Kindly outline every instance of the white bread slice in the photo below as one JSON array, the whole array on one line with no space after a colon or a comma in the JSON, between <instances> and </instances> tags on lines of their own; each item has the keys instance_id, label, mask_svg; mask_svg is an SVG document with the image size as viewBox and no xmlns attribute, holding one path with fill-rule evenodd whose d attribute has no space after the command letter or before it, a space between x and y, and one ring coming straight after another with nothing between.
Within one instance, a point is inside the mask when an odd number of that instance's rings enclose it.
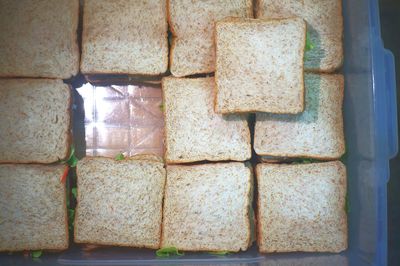
<instances>
[{"instance_id":1,"label":"white bread slice","mask_svg":"<svg viewBox=\"0 0 400 266\"><path fill-rule=\"evenodd\" d=\"M170 63L171 73L177 77L203 73L210 73L215 71L214 25L216 21L229 17L253 17L252 0L232 0L228 1L222 0L208 0L198 1L176 0L168 0L168 18L173 38L170 57Z\"/></svg>"},{"instance_id":2,"label":"white bread slice","mask_svg":"<svg viewBox=\"0 0 400 266\"><path fill-rule=\"evenodd\" d=\"M200 161L204 160L215 161L229 160L244 161L251 158L251 139L246 115L237 115L223 116L215 113L213 109L214 93L214 78L198 78L194 79L182 78L170 78L164 78L162 84L163 92L165 123L165 159L167 163L180 163Z\"/></svg>"},{"instance_id":3,"label":"white bread slice","mask_svg":"<svg viewBox=\"0 0 400 266\"><path fill-rule=\"evenodd\" d=\"M79 0L54 0L50 1L46 0L0 0L0 77L36 77L59 78L67 79L79 72L79 50L77 40L77 32L79 16Z\"/></svg>"},{"instance_id":4,"label":"white bread slice","mask_svg":"<svg viewBox=\"0 0 400 266\"><path fill-rule=\"evenodd\" d=\"M0 162L23 163L51 163L65 158L69 155L70 139L70 117L71 95L69 87L60 80L42 79L0 79L0 111L1 115L0 122Z\"/></svg>"},{"instance_id":5,"label":"white bread slice","mask_svg":"<svg viewBox=\"0 0 400 266\"><path fill-rule=\"evenodd\" d=\"M278 113L298 113L303 111L304 104L303 58L306 39L306 24L302 19L294 18L293 19L273 20L237 19L228 19L216 23L216 72L215 77L217 90L215 102L215 112L220 113L255 112L253 111Z\"/></svg>"},{"instance_id":6,"label":"white bread slice","mask_svg":"<svg viewBox=\"0 0 400 266\"><path fill-rule=\"evenodd\" d=\"M135 0L84 0L83 26L82 47L81 72L85 74L123 74L156 75L166 72L168 65L168 51L166 2L158 0L139 1Z\"/></svg>"},{"instance_id":7,"label":"white bread slice","mask_svg":"<svg viewBox=\"0 0 400 266\"><path fill-rule=\"evenodd\" d=\"M256 17L271 19L293 17L302 17L307 23L307 27L311 42L314 44L314 48L305 53L305 70L309 71L332 72L342 66L343 60L343 27L342 0L305 0L301 1L297 0L257 0L257 7Z\"/></svg>"},{"instance_id":8,"label":"white bread slice","mask_svg":"<svg viewBox=\"0 0 400 266\"><path fill-rule=\"evenodd\" d=\"M155 249L159 248L161 235L162 209L162 202L166 175L163 163L151 160L135 160L129 158L119 161L110 158L98 157L85 157L77 163L77 204L74 227L74 242L79 243L135 247L143 247Z\"/></svg>"},{"instance_id":9,"label":"white bread slice","mask_svg":"<svg viewBox=\"0 0 400 266\"><path fill-rule=\"evenodd\" d=\"M247 249L251 244L251 229L250 212L252 201L253 178L251 169L243 163L220 163L216 164L208 164L187 166L177 165L167 165L167 178L163 214L162 247L174 246L179 250L196 251L225 251L236 252Z\"/></svg>"},{"instance_id":10,"label":"white bread slice","mask_svg":"<svg viewBox=\"0 0 400 266\"><path fill-rule=\"evenodd\" d=\"M66 202L66 191L65 184L59 181L66 167L62 165L47 166L41 165L30 165L2 164L0 170L0 251L47 250L64 250L68 248L68 228Z\"/></svg>"},{"instance_id":11,"label":"white bread slice","mask_svg":"<svg viewBox=\"0 0 400 266\"><path fill-rule=\"evenodd\" d=\"M297 251L312 252L340 252L347 249L347 218L345 210L345 202L347 181L345 166L339 161L333 162L291 165L283 164L257 164L256 171L258 190L258 210L257 214L258 230L258 243L260 252L293 252Z\"/></svg>"},{"instance_id":12,"label":"white bread slice","mask_svg":"<svg viewBox=\"0 0 400 266\"><path fill-rule=\"evenodd\" d=\"M256 120L254 138L254 149L258 155L266 155L278 157L306 157L320 159L338 159L345 153L345 144L343 128L343 116L342 111L344 87L344 83L343 76L339 74L305 74L306 98L305 111L297 115L281 115L260 113L256 114Z\"/></svg>"}]
</instances>

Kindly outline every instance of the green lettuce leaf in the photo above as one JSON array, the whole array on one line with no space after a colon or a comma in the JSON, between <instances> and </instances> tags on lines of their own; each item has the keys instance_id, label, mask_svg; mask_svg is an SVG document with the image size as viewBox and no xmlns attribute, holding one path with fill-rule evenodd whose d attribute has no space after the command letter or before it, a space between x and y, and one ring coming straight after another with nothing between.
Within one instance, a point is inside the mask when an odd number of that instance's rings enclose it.
<instances>
[{"instance_id":1,"label":"green lettuce leaf","mask_svg":"<svg viewBox=\"0 0 400 266\"><path fill-rule=\"evenodd\" d=\"M41 257L43 252L40 250L36 250L38 251L32 251L31 254L32 258L37 258Z\"/></svg>"},{"instance_id":2,"label":"green lettuce leaf","mask_svg":"<svg viewBox=\"0 0 400 266\"><path fill-rule=\"evenodd\" d=\"M115 158L116 161L120 161L125 159L125 156L121 153L120 153L116 155Z\"/></svg>"},{"instance_id":3,"label":"green lettuce leaf","mask_svg":"<svg viewBox=\"0 0 400 266\"><path fill-rule=\"evenodd\" d=\"M228 255L231 253L227 251L213 251L208 253L212 255L223 256Z\"/></svg>"},{"instance_id":4,"label":"green lettuce leaf","mask_svg":"<svg viewBox=\"0 0 400 266\"><path fill-rule=\"evenodd\" d=\"M311 50L314 49L314 45L308 32L306 34L306 41L305 50L306 52Z\"/></svg>"},{"instance_id":5,"label":"green lettuce leaf","mask_svg":"<svg viewBox=\"0 0 400 266\"><path fill-rule=\"evenodd\" d=\"M63 161L61 161L61 163L66 164L71 167L76 167L78 160L76 156L75 155L75 149L73 145L71 145L70 155L68 159Z\"/></svg>"},{"instance_id":6,"label":"green lettuce leaf","mask_svg":"<svg viewBox=\"0 0 400 266\"><path fill-rule=\"evenodd\" d=\"M77 196L77 188L75 187L71 189L71 192L72 194L75 198L76 200Z\"/></svg>"},{"instance_id":7,"label":"green lettuce leaf","mask_svg":"<svg viewBox=\"0 0 400 266\"><path fill-rule=\"evenodd\" d=\"M183 252L179 252L177 248L175 247L164 247L166 248L162 248L156 251L156 256L159 257L179 256L183 256L184 254Z\"/></svg>"}]
</instances>

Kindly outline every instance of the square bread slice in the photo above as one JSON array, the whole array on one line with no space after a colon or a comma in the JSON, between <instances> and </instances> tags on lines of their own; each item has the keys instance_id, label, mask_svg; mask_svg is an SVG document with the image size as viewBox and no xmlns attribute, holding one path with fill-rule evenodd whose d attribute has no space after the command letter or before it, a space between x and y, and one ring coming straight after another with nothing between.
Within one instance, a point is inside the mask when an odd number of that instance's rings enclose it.
<instances>
[{"instance_id":1,"label":"square bread slice","mask_svg":"<svg viewBox=\"0 0 400 266\"><path fill-rule=\"evenodd\" d=\"M43 79L0 79L0 111L1 115L0 120L0 163L8 162L11 163L51 163L65 158L69 155L70 141L70 120L71 94L69 86L65 84L60 80Z\"/></svg>"},{"instance_id":2,"label":"square bread slice","mask_svg":"<svg viewBox=\"0 0 400 266\"><path fill-rule=\"evenodd\" d=\"M168 63L168 38L167 33L168 27L167 22L166 1L156 0L141 1L133 0L84 0L82 44L81 72L85 74L124 74L147 75L158 75L167 71Z\"/></svg>"},{"instance_id":3,"label":"square bread slice","mask_svg":"<svg viewBox=\"0 0 400 266\"><path fill-rule=\"evenodd\" d=\"M163 163L152 159L147 160L143 159L136 160L129 158L119 161L110 158L98 157L85 157L77 163L77 205L74 224L74 242L79 243L134 247L143 247L155 249L159 248L161 235L162 209L162 204L166 174Z\"/></svg>"},{"instance_id":4,"label":"square bread slice","mask_svg":"<svg viewBox=\"0 0 400 266\"><path fill-rule=\"evenodd\" d=\"M344 83L343 76L339 74L305 74L306 97L305 110L303 113L295 115L283 115L260 113L256 113L256 118L254 138L254 149L258 155L265 155L277 157L305 157L319 159L338 159L345 153L345 144L343 126L343 116L342 111L344 88Z\"/></svg>"},{"instance_id":5,"label":"square bread slice","mask_svg":"<svg viewBox=\"0 0 400 266\"><path fill-rule=\"evenodd\" d=\"M303 111L304 104L303 58L306 39L306 25L303 19L296 18L291 19L273 20L237 19L228 19L216 23L216 72L215 76L217 89L215 107L217 113L257 112L285 113L298 113Z\"/></svg>"},{"instance_id":6,"label":"square bread slice","mask_svg":"<svg viewBox=\"0 0 400 266\"><path fill-rule=\"evenodd\" d=\"M66 191L65 184L60 181L66 167L63 165L57 165L49 166L41 165L1 164L0 170L0 252L9 251L40 250L64 250L68 248L68 229L66 199Z\"/></svg>"},{"instance_id":7,"label":"square bread slice","mask_svg":"<svg viewBox=\"0 0 400 266\"><path fill-rule=\"evenodd\" d=\"M285 164L258 164L256 168L257 184L258 184L257 237L260 252L294 252L298 251L311 252L340 252L347 249L347 216L345 210L345 204L347 180L345 166L339 161L333 162L291 165Z\"/></svg>"},{"instance_id":8,"label":"square bread slice","mask_svg":"<svg viewBox=\"0 0 400 266\"><path fill-rule=\"evenodd\" d=\"M203 73L210 73L215 71L215 62L214 27L216 21L229 17L253 17L252 0L229 0L231 1L219 0L192 1L182 0L168 0L168 19L173 37L170 58L170 63L171 73L177 77Z\"/></svg>"},{"instance_id":9,"label":"square bread slice","mask_svg":"<svg viewBox=\"0 0 400 266\"><path fill-rule=\"evenodd\" d=\"M294 17L302 17L307 23L307 29L314 48L305 53L305 70L309 71L332 72L342 66L343 60L343 27L342 0L320 0L316 1L310 0L257 0L256 18L261 18L272 19Z\"/></svg>"},{"instance_id":10,"label":"square bread slice","mask_svg":"<svg viewBox=\"0 0 400 266\"><path fill-rule=\"evenodd\" d=\"M251 158L251 139L246 115L235 115L225 116L215 113L213 108L214 96L214 78L198 78L194 79L184 78L164 78L162 82L164 106L165 124L165 158L168 163L180 163L200 161L204 160L213 161L233 160L238 161L244 161Z\"/></svg>"},{"instance_id":11,"label":"square bread slice","mask_svg":"<svg viewBox=\"0 0 400 266\"><path fill-rule=\"evenodd\" d=\"M236 252L245 250L252 244L252 222L250 218L252 210L253 186L252 170L243 163L233 163L208 164L187 166L179 165L168 165L163 214L162 247L174 246L179 250L194 251L223 251Z\"/></svg>"},{"instance_id":12,"label":"square bread slice","mask_svg":"<svg viewBox=\"0 0 400 266\"><path fill-rule=\"evenodd\" d=\"M59 78L66 79L78 73L79 69L79 50L77 40L77 32L79 16L79 0L54 0L50 1L46 0L0 0L0 77L36 77Z\"/></svg>"}]
</instances>

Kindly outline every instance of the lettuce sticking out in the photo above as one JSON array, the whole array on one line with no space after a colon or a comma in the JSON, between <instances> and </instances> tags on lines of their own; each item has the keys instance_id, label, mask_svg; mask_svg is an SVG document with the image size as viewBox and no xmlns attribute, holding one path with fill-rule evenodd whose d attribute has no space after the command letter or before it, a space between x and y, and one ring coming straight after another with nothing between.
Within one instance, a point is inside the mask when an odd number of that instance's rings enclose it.
<instances>
[{"instance_id":1,"label":"lettuce sticking out","mask_svg":"<svg viewBox=\"0 0 400 266\"><path fill-rule=\"evenodd\" d=\"M184 254L183 252L179 252L177 248L175 247L164 247L166 248L162 248L156 251L156 256L159 257L179 256L183 256Z\"/></svg>"},{"instance_id":2,"label":"lettuce sticking out","mask_svg":"<svg viewBox=\"0 0 400 266\"><path fill-rule=\"evenodd\" d=\"M71 192L75 199L77 198L77 188L75 187L71 189Z\"/></svg>"},{"instance_id":3,"label":"lettuce sticking out","mask_svg":"<svg viewBox=\"0 0 400 266\"><path fill-rule=\"evenodd\" d=\"M31 254L32 258L37 258L41 257L43 253L42 250L38 250L36 251L32 251Z\"/></svg>"},{"instance_id":4,"label":"lettuce sticking out","mask_svg":"<svg viewBox=\"0 0 400 266\"><path fill-rule=\"evenodd\" d=\"M311 40L311 38L308 32L306 34L306 41L305 50L306 52L311 50L314 49L314 44Z\"/></svg>"},{"instance_id":5,"label":"lettuce sticking out","mask_svg":"<svg viewBox=\"0 0 400 266\"><path fill-rule=\"evenodd\" d=\"M211 251L213 252L209 252L209 254L219 256L223 256L228 255L231 253L227 251Z\"/></svg>"},{"instance_id":6,"label":"lettuce sticking out","mask_svg":"<svg viewBox=\"0 0 400 266\"><path fill-rule=\"evenodd\" d=\"M116 161L120 161L125 159L125 156L121 153L120 153L116 155L115 158Z\"/></svg>"}]
</instances>

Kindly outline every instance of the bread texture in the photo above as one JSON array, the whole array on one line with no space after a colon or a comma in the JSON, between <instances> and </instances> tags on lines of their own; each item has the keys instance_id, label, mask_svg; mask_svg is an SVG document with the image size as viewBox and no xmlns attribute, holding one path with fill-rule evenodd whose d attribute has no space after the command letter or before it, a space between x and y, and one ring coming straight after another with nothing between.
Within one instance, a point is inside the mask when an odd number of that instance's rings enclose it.
<instances>
[{"instance_id":1,"label":"bread texture","mask_svg":"<svg viewBox=\"0 0 400 266\"><path fill-rule=\"evenodd\" d=\"M79 50L77 40L77 33L79 10L79 0L54 0L50 1L46 0L0 0L0 77L36 77L59 78L67 79L79 72Z\"/></svg>"},{"instance_id":2,"label":"bread texture","mask_svg":"<svg viewBox=\"0 0 400 266\"><path fill-rule=\"evenodd\" d=\"M159 162L163 163L163 158L153 154L137 154L132 156L131 155L130 159L140 160L151 161Z\"/></svg>"},{"instance_id":3,"label":"bread texture","mask_svg":"<svg viewBox=\"0 0 400 266\"><path fill-rule=\"evenodd\" d=\"M328 72L332 72L341 67L343 62L343 25L342 4L342 0L306 0L302 1L294 0L257 0L256 18L262 18L273 19L291 17L302 17L307 23L307 27L311 42L315 47L305 53L305 70L309 71Z\"/></svg>"},{"instance_id":4,"label":"bread texture","mask_svg":"<svg viewBox=\"0 0 400 266\"><path fill-rule=\"evenodd\" d=\"M256 114L256 118L254 138L254 149L258 155L265 155L279 157L306 157L318 159L338 159L345 153L345 145L343 125L343 116L342 111L344 88L344 80L342 75L338 74L305 74L306 94L305 112L295 115L283 115L260 113Z\"/></svg>"},{"instance_id":5,"label":"bread texture","mask_svg":"<svg viewBox=\"0 0 400 266\"><path fill-rule=\"evenodd\" d=\"M198 78L194 79L184 78L164 78L162 84L164 105L165 125L165 159L167 163L180 163L200 161L204 160L213 161L231 160L240 161L244 161L251 158L251 139L246 115L235 115L225 116L215 113L213 109L214 93L214 78Z\"/></svg>"},{"instance_id":6,"label":"bread texture","mask_svg":"<svg viewBox=\"0 0 400 266\"><path fill-rule=\"evenodd\" d=\"M77 204L74 227L74 242L79 243L135 247L143 247L155 249L159 248L161 235L162 209L162 204L166 174L163 163L151 160L137 160L128 158L120 161L102 157L85 157L77 164Z\"/></svg>"},{"instance_id":7,"label":"bread texture","mask_svg":"<svg viewBox=\"0 0 400 266\"><path fill-rule=\"evenodd\" d=\"M31 165L1 164L0 170L0 251L49 250L63 250L68 248L68 231L65 184L59 181L63 173L66 167L63 165L48 166L40 165Z\"/></svg>"},{"instance_id":8,"label":"bread texture","mask_svg":"<svg viewBox=\"0 0 400 266\"><path fill-rule=\"evenodd\" d=\"M167 21L166 2L159 0L140 1L136 0L84 0L83 26L82 47L81 72L85 74L124 74L157 75L166 72L168 65L168 45L167 32L168 28Z\"/></svg>"},{"instance_id":9,"label":"bread texture","mask_svg":"<svg viewBox=\"0 0 400 266\"><path fill-rule=\"evenodd\" d=\"M216 87L215 112L225 114L230 113L245 112L296 113L302 112L304 108L303 58L306 38L306 24L302 19L294 18L293 19L271 20L239 19L228 19L216 23Z\"/></svg>"},{"instance_id":10,"label":"bread texture","mask_svg":"<svg viewBox=\"0 0 400 266\"><path fill-rule=\"evenodd\" d=\"M220 0L191 1L183 0L168 0L168 18L171 31L173 35L170 58L170 63L171 73L177 77L203 73L210 73L215 71L215 47L214 42L215 22L228 17L253 17L252 0L232 0L228 1Z\"/></svg>"},{"instance_id":11,"label":"bread texture","mask_svg":"<svg viewBox=\"0 0 400 266\"><path fill-rule=\"evenodd\" d=\"M51 163L65 158L69 155L70 139L70 114L71 96L69 87L60 80L40 79L0 79L0 111L1 115L0 120L0 162L21 163Z\"/></svg>"},{"instance_id":12,"label":"bread texture","mask_svg":"<svg viewBox=\"0 0 400 266\"><path fill-rule=\"evenodd\" d=\"M258 243L260 252L293 252L297 251L310 252L340 252L347 249L347 216L345 210L346 184L346 168L339 160L333 162L291 165L283 164L257 164L256 172L258 187L258 209L257 213L258 231Z\"/></svg>"},{"instance_id":13,"label":"bread texture","mask_svg":"<svg viewBox=\"0 0 400 266\"><path fill-rule=\"evenodd\" d=\"M163 222L162 247L174 246L179 250L196 251L225 251L236 252L247 249L251 244L251 235L250 212L252 201L252 191L253 183L251 170L242 163L219 163L215 164L193 165L193 166L171 165L167 166L167 179L163 212Z\"/></svg>"}]
</instances>

